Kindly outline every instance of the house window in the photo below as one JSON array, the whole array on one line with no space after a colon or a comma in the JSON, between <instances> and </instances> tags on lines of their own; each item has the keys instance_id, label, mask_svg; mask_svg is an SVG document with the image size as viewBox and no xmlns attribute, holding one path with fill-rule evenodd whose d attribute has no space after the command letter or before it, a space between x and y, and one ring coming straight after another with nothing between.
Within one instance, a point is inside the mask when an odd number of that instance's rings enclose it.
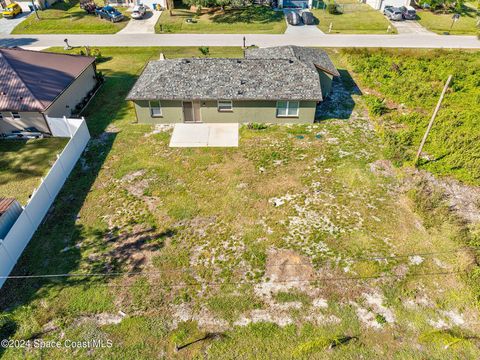
<instances>
[{"instance_id":1,"label":"house window","mask_svg":"<svg viewBox=\"0 0 480 360\"><path fill-rule=\"evenodd\" d=\"M299 113L299 102L297 101L278 101L277 104L277 117L298 117Z\"/></svg>"},{"instance_id":2,"label":"house window","mask_svg":"<svg viewBox=\"0 0 480 360\"><path fill-rule=\"evenodd\" d=\"M219 100L218 103L218 111L224 112L233 111L233 105L231 100Z\"/></svg>"},{"instance_id":3,"label":"house window","mask_svg":"<svg viewBox=\"0 0 480 360\"><path fill-rule=\"evenodd\" d=\"M17 112L11 112L12 117L15 119L20 119L21 117L19 113Z\"/></svg>"},{"instance_id":4,"label":"house window","mask_svg":"<svg viewBox=\"0 0 480 360\"><path fill-rule=\"evenodd\" d=\"M160 101L149 101L149 103L150 113L151 117L161 117L162 115L162 111Z\"/></svg>"}]
</instances>

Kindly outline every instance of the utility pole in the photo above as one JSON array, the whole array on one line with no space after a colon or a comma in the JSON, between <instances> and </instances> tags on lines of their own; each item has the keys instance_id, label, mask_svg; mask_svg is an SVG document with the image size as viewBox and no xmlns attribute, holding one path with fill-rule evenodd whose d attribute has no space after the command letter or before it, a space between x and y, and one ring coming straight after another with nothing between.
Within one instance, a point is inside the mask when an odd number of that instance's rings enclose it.
<instances>
[{"instance_id":1,"label":"utility pole","mask_svg":"<svg viewBox=\"0 0 480 360\"><path fill-rule=\"evenodd\" d=\"M415 159L415 167L417 164L419 159L425 143L432 127L435 119L439 110L444 97L452 78L452 75L449 75L442 92L436 107L428 125L427 129L423 137L419 148Z\"/></svg>"},{"instance_id":2,"label":"utility pole","mask_svg":"<svg viewBox=\"0 0 480 360\"><path fill-rule=\"evenodd\" d=\"M40 20L40 18L38 14L36 5L34 0L30 1L32 2L32 6L36 16L37 20Z\"/></svg>"}]
</instances>

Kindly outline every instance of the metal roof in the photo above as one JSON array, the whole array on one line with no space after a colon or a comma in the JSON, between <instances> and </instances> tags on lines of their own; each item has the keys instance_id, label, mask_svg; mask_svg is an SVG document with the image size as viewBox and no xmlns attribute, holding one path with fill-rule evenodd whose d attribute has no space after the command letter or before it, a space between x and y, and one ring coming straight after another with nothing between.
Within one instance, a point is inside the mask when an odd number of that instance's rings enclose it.
<instances>
[{"instance_id":1,"label":"metal roof","mask_svg":"<svg viewBox=\"0 0 480 360\"><path fill-rule=\"evenodd\" d=\"M215 100L219 99L252 100L306 100L319 101L323 99L321 89L319 76L314 64L310 64L308 59L300 60L297 56L277 51L281 47L261 49L265 52L252 54L248 50L245 59L203 58L179 59L151 61L146 67L127 97L127 100L181 100L188 99ZM321 55L321 65L329 68L332 73L338 73L326 54Z\"/></svg>"},{"instance_id":2,"label":"metal roof","mask_svg":"<svg viewBox=\"0 0 480 360\"><path fill-rule=\"evenodd\" d=\"M12 198L0 198L0 216L2 216L10 207L16 200Z\"/></svg>"},{"instance_id":3,"label":"metal roof","mask_svg":"<svg viewBox=\"0 0 480 360\"><path fill-rule=\"evenodd\" d=\"M18 48L0 48L0 111L25 111L40 112L45 111L66 88L89 66L96 60L92 57L25 50Z\"/></svg>"}]
</instances>

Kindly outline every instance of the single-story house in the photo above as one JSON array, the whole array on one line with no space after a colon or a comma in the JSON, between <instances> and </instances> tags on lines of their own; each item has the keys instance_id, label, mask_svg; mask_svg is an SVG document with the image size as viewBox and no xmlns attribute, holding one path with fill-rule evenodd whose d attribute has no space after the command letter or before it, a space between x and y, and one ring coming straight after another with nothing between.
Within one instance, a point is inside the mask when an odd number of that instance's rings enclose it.
<instances>
[{"instance_id":1,"label":"single-story house","mask_svg":"<svg viewBox=\"0 0 480 360\"><path fill-rule=\"evenodd\" d=\"M21 130L32 127L47 134L51 133L47 121L47 117L57 117L70 116L80 102L96 87L97 81L95 62L95 58L91 57L25 50L18 48L0 48L0 134L6 134L16 130Z\"/></svg>"},{"instance_id":2,"label":"single-story house","mask_svg":"<svg viewBox=\"0 0 480 360\"><path fill-rule=\"evenodd\" d=\"M0 239L4 239L6 235L7 235L11 228L22 212L23 210L21 206L18 201L12 198L0 198Z\"/></svg>"},{"instance_id":3,"label":"single-story house","mask_svg":"<svg viewBox=\"0 0 480 360\"><path fill-rule=\"evenodd\" d=\"M273 123L310 123L314 121L317 104L322 101L331 92L332 78L340 75L324 50L294 46L283 46L279 47L247 49L244 58L190 58L150 61L126 98L134 103L138 123L164 123L198 122L213 123L237 122L242 123L256 122Z\"/></svg>"},{"instance_id":4,"label":"single-story house","mask_svg":"<svg viewBox=\"0 0 480 360\"><path fill-rule=\"evenodd\" d=\"M52 5L58 1L59 0L32 0L34 1L28 0L0 0L0 6L3 8L12 3L18 3L24 12L29 12L34 10L33 5L34 3L36 7L36 8L41 10L49 8Z\"/></svg>"},{"instance_id":5,"label":"single-story house","mask_svg":"<svg viewBox=\"0 0 480 360\"><path fill-rule=\"evenodd\" d=\"M411 2L411 0L363 0L365 3L369 5L373 8L377 10L382 10L387 6L401 7L402 6L410 6Z\"/></svg>"}]
</instances>

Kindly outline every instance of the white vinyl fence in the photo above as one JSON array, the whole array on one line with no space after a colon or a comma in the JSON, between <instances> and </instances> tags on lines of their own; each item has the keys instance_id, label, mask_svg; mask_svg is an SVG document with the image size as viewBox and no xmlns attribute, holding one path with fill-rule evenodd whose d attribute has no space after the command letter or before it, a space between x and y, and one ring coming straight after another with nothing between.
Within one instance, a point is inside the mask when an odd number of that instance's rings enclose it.
<instances>
[{"instance_id":1,"label":"white vinyl fence","mask_svg":"<svg viewBox=\"0 0 480 360\"><path fill-rule=\"evenodd\" d=\"M54 137L69 137L70 139L63 151L58 155L57 159L48 173L42 181L39 187L35 190L28 203L4 239L0 239L0 289L27 245L48 211L90 139L90 135L84 119L48 118L47 121Z\"/></svg>"}]
</instances>

